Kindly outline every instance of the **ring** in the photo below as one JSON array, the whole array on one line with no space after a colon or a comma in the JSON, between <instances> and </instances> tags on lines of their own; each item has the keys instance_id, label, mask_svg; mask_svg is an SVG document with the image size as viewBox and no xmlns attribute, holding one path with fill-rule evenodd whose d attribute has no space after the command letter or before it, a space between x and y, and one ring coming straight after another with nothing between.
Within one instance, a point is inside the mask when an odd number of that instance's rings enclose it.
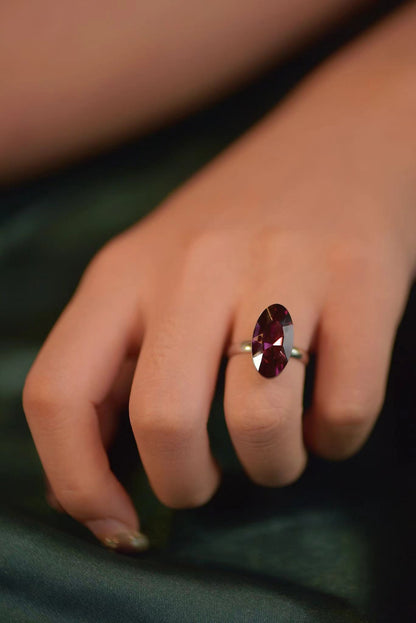
<instances>
[{"instance_id":1,"label":"ring","mask_svg":"<svg viewBox=\"0 0 416 623\"><path fill-rule=\"evenodd\" d=\"M288 309L280 304L272 304L264 309L255 324L252 339L233 343L227 348L227 356L244 353L251 353L253 362L256 369L261 375L267 378L272 378L279 375L285 367L291 357L299 360L306 365L309 360L309 354L306 350L293 346L294 337L293 322Z\"/></svg>"}]
</instances>

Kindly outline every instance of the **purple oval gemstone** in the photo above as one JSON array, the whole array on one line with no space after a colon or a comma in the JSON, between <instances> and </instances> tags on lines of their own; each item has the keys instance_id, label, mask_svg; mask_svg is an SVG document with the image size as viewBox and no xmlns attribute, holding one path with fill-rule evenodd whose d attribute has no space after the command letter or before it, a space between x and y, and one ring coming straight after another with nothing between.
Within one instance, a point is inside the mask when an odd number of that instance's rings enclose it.
<instances>
[{"instance_id":1,"label":"purple oval gemstone","mask_svg":"<svg viewBox=\"0 0 416 623\"><path fill-rule=\"evenodd\" d=\"M290 357L293 345L293 323L290 315L288 311L283 305L277 304L272 304L265 309L259 317L255 326L252 339L252 356L254 364L259 373L268 378L277 376L284 368L287 364Z\"/></svg>"}]
</instances>

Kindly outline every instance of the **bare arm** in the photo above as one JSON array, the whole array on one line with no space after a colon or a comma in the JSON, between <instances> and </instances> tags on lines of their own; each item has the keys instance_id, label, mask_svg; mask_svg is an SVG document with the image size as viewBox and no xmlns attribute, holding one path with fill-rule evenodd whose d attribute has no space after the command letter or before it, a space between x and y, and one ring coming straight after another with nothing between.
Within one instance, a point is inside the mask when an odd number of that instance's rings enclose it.
<instances>
[{"instance_id":1,"label":"bare arm","mask_svg":"<svg viewBox=\"0 0 416 623\"><path fill-rule=\"evenodd\" d=\"M277 60L361 5L371 4L372 0L247 0L176 1L156 0L149 2L130 0L93 2L81 0L35 0L31 2L10 0L1 4L0 12L0 178L11 178L38 169L123 138L133 132L139 132L190 110L204 102L230 90L264 67Z\"/></svg>"}]
</instances>

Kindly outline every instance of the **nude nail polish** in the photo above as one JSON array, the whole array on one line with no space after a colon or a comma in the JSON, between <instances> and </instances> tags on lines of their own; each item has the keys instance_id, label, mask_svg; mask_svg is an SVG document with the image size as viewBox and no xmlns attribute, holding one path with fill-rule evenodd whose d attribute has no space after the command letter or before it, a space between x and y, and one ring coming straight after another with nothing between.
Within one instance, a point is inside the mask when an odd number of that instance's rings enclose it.
<instances>
[{"instance_id":1,"label":"nude nail polish","mask_svg":"<svg viewBox=\"0 0 416 623\"><path fill-rule=\"evenodd\" d=\"M105 537L102 539L102 543L109 548L121 552L138 552L145 551L149 548L150 544L148 537L143 533L136 531L129 531L127 532L121 532L114 535Z\"/></svg>"},{"instance_id":2,"label":"nude nail polish","mask_svg":"<svg viewBox=\"0 0 416 623\"><path fill-rule=\"evenodd\" d=\"M98 540L104 545L109 548L117 551L134 552L139 552L147 550L150 545L148 537L137 529L132 528L117 520L110 518L90 520L85 522L86 527L90 529Z\"/></svg>"}]
</instances>

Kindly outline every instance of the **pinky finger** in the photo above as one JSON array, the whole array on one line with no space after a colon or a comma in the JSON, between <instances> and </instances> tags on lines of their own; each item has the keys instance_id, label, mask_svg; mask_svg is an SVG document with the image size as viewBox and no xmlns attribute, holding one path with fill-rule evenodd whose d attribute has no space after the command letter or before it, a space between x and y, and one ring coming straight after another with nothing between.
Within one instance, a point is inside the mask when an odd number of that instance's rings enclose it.
<instances>
[{"instance_id":1,"label":"pinky finger","mask_svg":"<svg viewBox=\"0 0 416 623\"><path fill-rule=\"evenodd\" d=\"M395 280L390 273L389 278L353 279L342 279L342 285L334 291L325 305L320 324L317 343L317 368L312 407L304 416L304 432L306 445L314 452L324 458L336 460L347 458L359 450L367 439L383 406L391 357L396 331L405 307L409 288L401 274Z\"/></svg>"}]
</instances>

